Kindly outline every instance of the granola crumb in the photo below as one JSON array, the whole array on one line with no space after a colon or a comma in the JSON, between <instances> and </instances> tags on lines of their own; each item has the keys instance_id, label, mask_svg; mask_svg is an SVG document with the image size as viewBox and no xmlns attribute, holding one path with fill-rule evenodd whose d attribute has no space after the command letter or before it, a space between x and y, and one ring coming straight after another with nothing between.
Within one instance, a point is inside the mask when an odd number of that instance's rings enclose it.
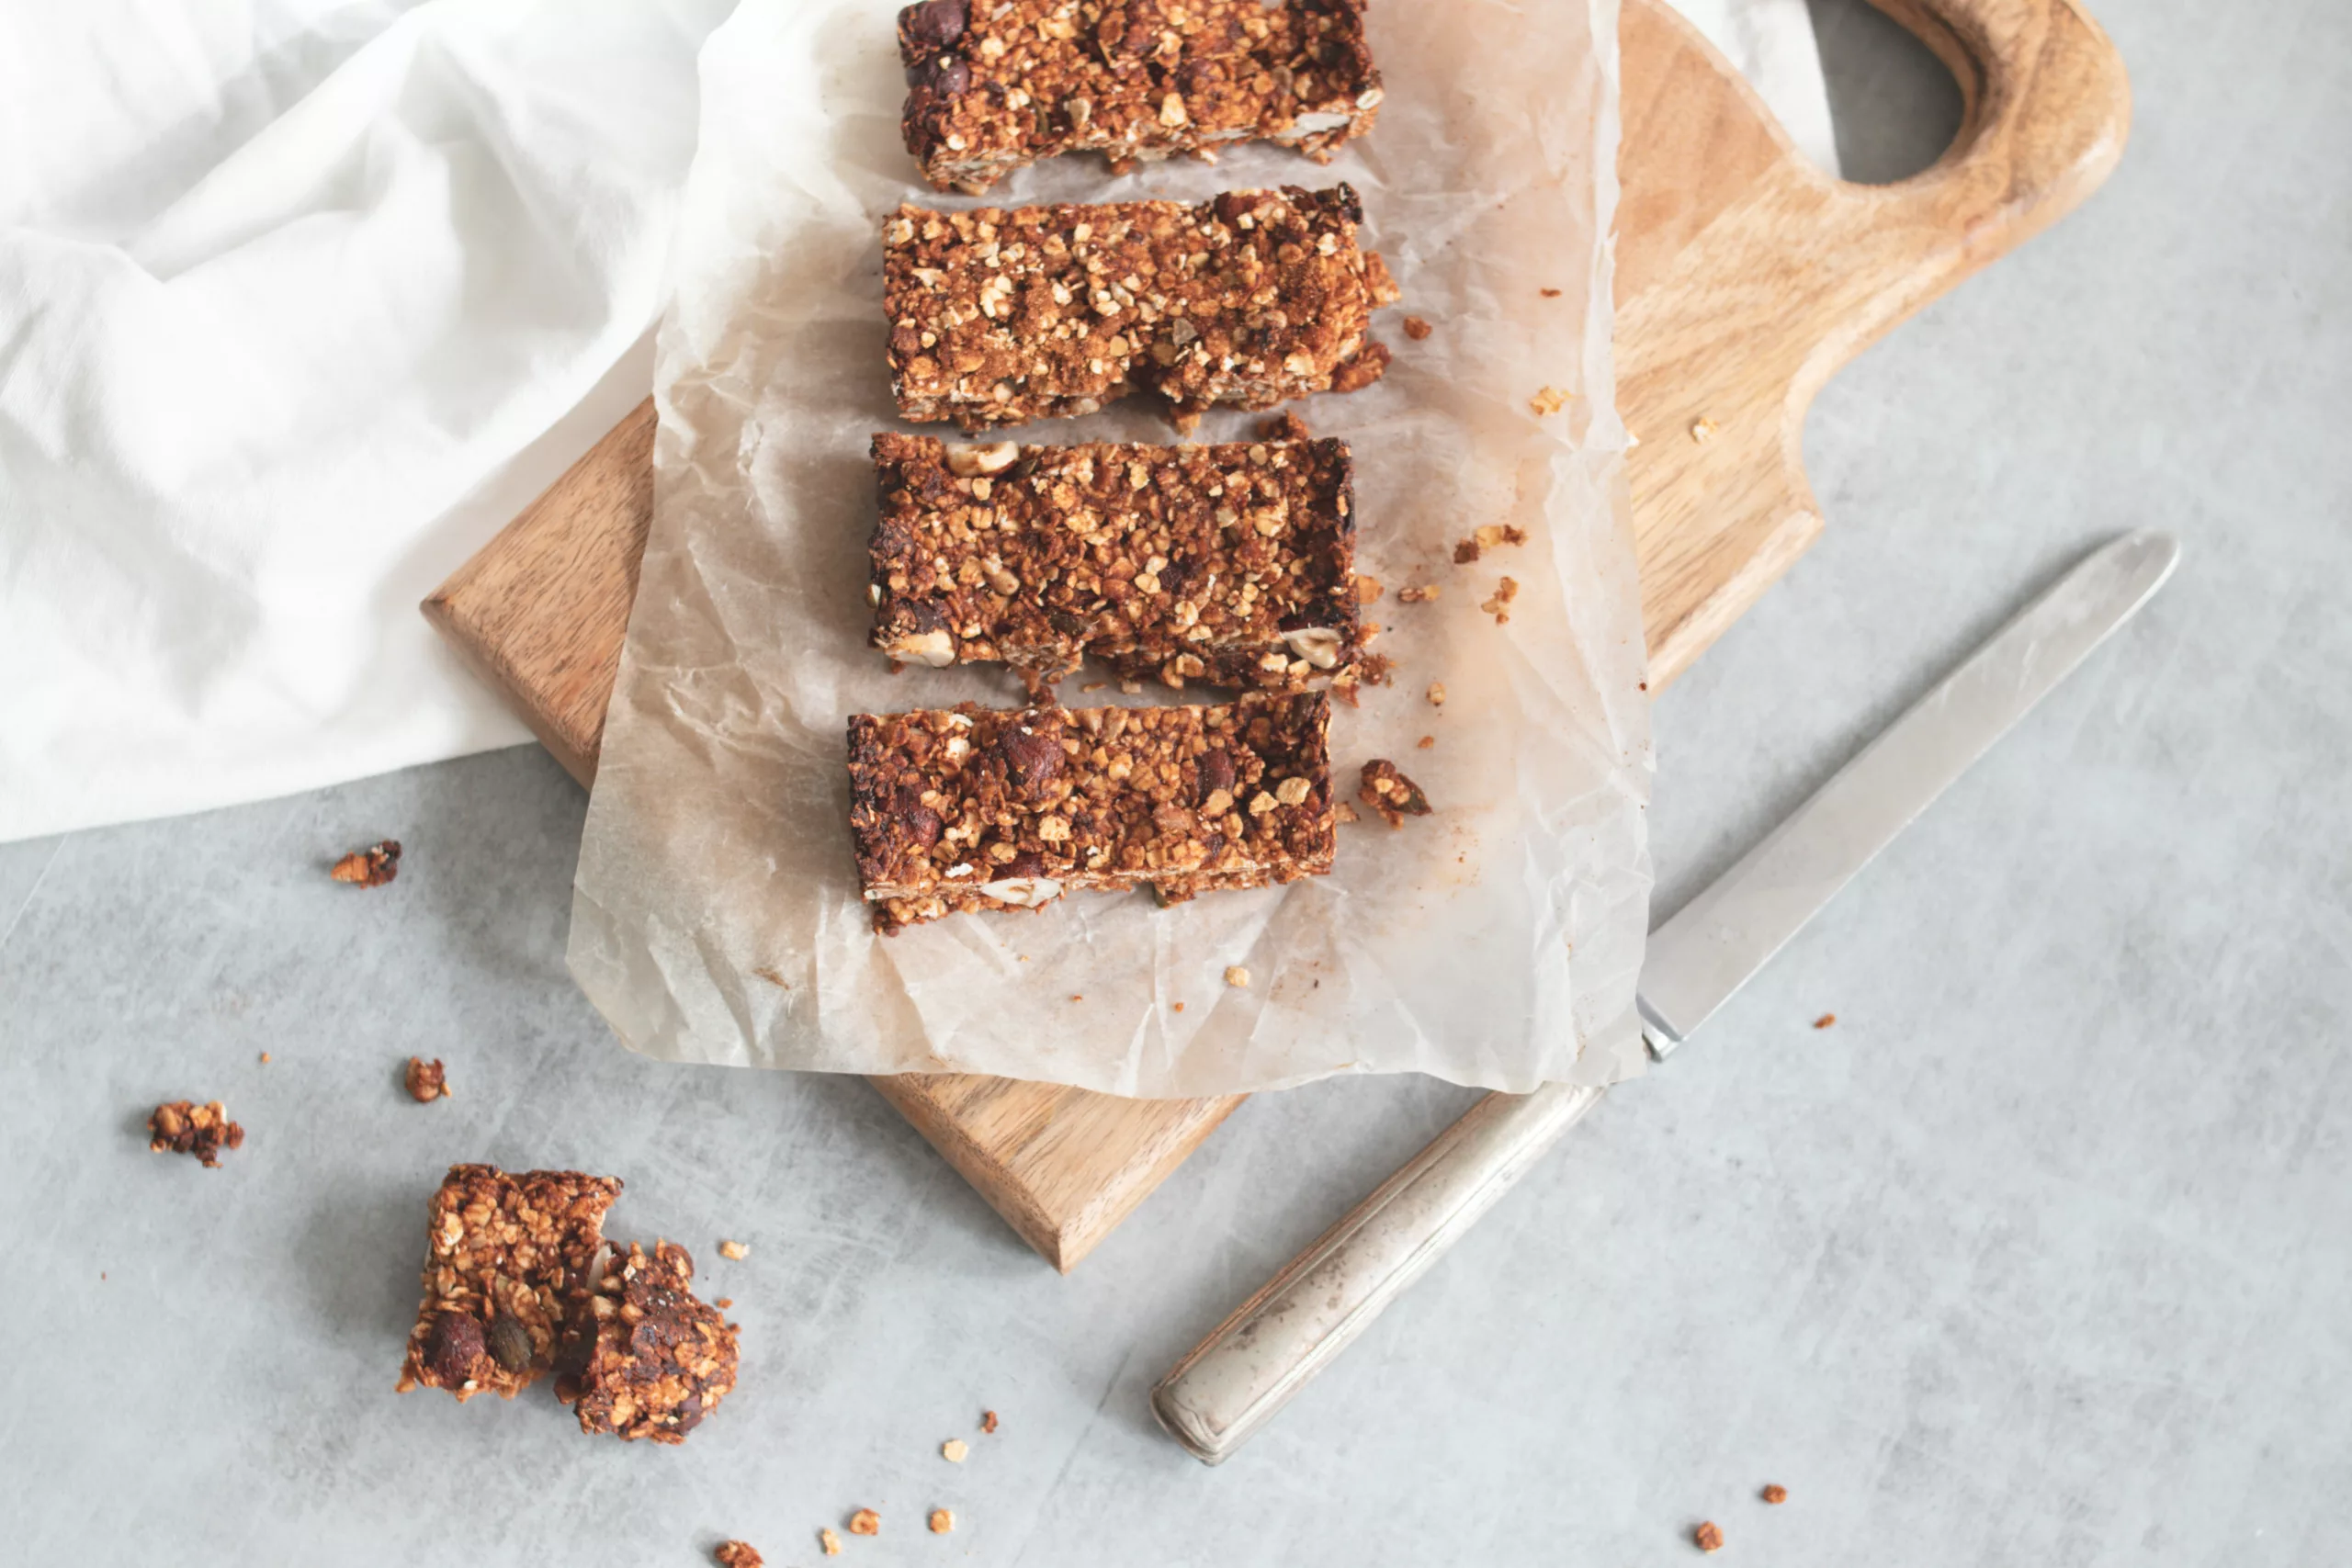
<instances>
[{"instance_id":1,"label":"granola crumb","mask_svg":"<svg viewBox=\"0 0 2352 1568\"><path fill-rule=\"evenodd\" d=\"M1540 417L1557 413L1566 407L1569 400L1569 394L1555 387L1544 386L1530 401L1530 408Z\"/></svg>"},{"instance_id":2,"label":"granola crumb","mask_svg":"<svg viewBox=\"0 0 2352 1568\"><path fill-rule=\"evenodd\" d=\"M999 1427L999 1417L997 1412L991 1409L983 1411L979 1429L984 1433L994 1433Z\"/></svg>"},{"instance_id":3,"label":"granola crumb","mask_svg":"<svg viewBox=\"0 0 2352 1568\"><path fill-rule=\"evenodd\" d=\"M712 1304L717 1308L723 1311L731 1309L734 1304L732 1298L723 1296L715 1298Z\"/></svg>"},{"instance_id":4,"label":"granola crumb","mask_svg":"<svg viewBox=\"0 0 2352 1568\"><path fill-rule=\"evenodd\" d=\"M879 1515L872 1508L860 1508L854 1513L847 1523L852 1534L868 1537L878 1536L880 1525Z\"/></svg>"},{"instance_id":5,"label":"granola crumb","mask_svg":"<svg viewBox=\"0 0 2352 1568\"><path fill-rule=\"evenodd\" d=\"M1515 580L1504 575L1499 580L1496 593L1481 604L1481 609L1493 616L1498 626L1508 624L1510 617L1508 607L1515 598L1520 586Z\"/></svg>"},{"instance_id":6,"label":"granola crumb","mask_svg":"<svg viewBox=\"0 0 2352 1568\"><path fill-rule=\"evenodd\" d=\"M1360 683L1365 685L1381 686L1388 683L1390 676L1396 667L1396 661L1383 655L1368 653L1360 660L1358 673Z\"/></svg>"},{"instance_id":7,"label":"granola crumb","mask_svg":"<svg viewBox=\"0 0 2352 1568\"><path fill-rule=\"evenodd\" d=\"M1124 694L1132 695L1140 694L1143 689L1141 681L1130 678L1119 681L1119 688Z\"/></svg>"},{"instance_id":8,"label":"granola crumb","mask_svg":"<svg viewBox=\"0 0 2352 1568\"><path fill-rule=\"evenodd\" d=\"M1415 342L1424 341L1431 335L1434 329L1429 321L1417 316L1408 316L1403 322L1403 330L1408 337Z\"/></svg>"},{"instance_id":9,"label":"granola crumb","mask_svg":"<svg viewBox=\"0 0 2352 1568\"><path fill-rule=\"evenodd\" d=\"M747 1543L738 1540L729 1540L720 1544L714 1551L715 1560L725 1568L763 1568L764 1560L760 1552Z\"/></svg>"},{"instance_id":10,"label":"granola crumb","mask_svg":"<svg viewBox=\"0 0 2352 1568\"><path fill-rule=\"evenodd\" d=\"M718 1245L718 1249L722 1257L730 1260L741 1260L748 1257L750 1249L748 1244L723 1238Z\"/></svg>"},{"instance_id":11,"label":"granola crumb","mask_svg":"<svg viewBox=\"0 0 2352 1568\"><path fill-rule=\"evenodd\" d=\"M222 1103L216 1100L200 1105L185 1100L159 1104L150 1115L151 1151L191 1155L208 1168L218 1168L220 1151L241 1148L244 1135L243 1126L228 1119Z\"/></svg>"},{"instance_id":12,"label":"granola crumb","mask_svg":"<svg viewBox=\"0 0 2352 1568\"><path fill-rule=\"evenodd\" d=\"M1172 1011L1180 1013L1185 1010L1185 1003L1180 1000L1172 1003Z\"/></svg>"},{"instance_id":13,"label":"granola crumb","mask_svg":"<svg viewBox=\"0 0 2352 1568\"><path fill-rule=\"evenodd\" d=\"M370 888L389 884L396 878L402 851L399 840L386 840L362 850L350 852L336 862L330 871L330 877L337 882Z\"/></svg>"},{"instance_id":14,"label":"granola crumb","mask_svg":"<svg viewBox=\"0 0 2352 1568\"><path fill-rule=\"evenodd\" d=\"M1363 765L1359 798L1385 820L1392 829L1401 828L1403 816L1428 816L1432 809L1421 789L1385 759L1375 759Z\"/></svg>"},{"instance_id":15,"label":"granola crumb","mask_svg":"<svg viewBox=\"0 0 2352 1568\"><path fill-rule=\"evenodd\" d=\"M793 987L775 966L763 965L753 968L752 972L754 976L785 990L789 990Z\"/></svg>"},{"instance_id":16,"label":"granola crumb","mask_svg":"<svg viewBox=\"0 0 2352 1568\"><path fill-rule=\"evenodd\" d=\"M1360 820L1360 816L1351 803L1342 801L1334 803L1334 812L1335 821L1341 824L1353 823Z\"/></svg>"},{"instance_id":17,"label":"granola crumb","mask_svg":"<svg viewBox=\"0 0 2352 1568\"><path fill-rule=\"evenodd\" d=\"M1431 682L1427 690L1427 700L1433 706L1442 707L1447 700L1447 691L1442 682Z\"/></svg>"},{"instance_id":18,"label":"granola crumb","mask_svg":"<svg viewBox=\"0 0 2352 1568\"><path fill-rule=\"evenodd\" d=\"M888 673L893 676L902 674L906 667L902 660L894 658L888 660Z\"/></svg>"},{"instance_id":19,"label":"granola crumb","mask_svg":"<svg viewBox=\"0 0 2352 1568\"><path fill-rule=\"evenodd\" d=\"M941 1450L943 1457L950 1462L962 1463L968 1455L968 1445L961 1438L951 1438L943 1443Z\"/></svg>"},{"instance_id":20,"label":"granola crumb","mask_svg":"<svg viewBox=\"0 0 2352 1568\"><path fill-rule=\"evenodd\" d=\"M1315 439L1311 431L1298 413L1286 411L1261 422L1257 427L1258 436L1264 441L1306 442Z\"/></svg>"},{"instance_id":21,"label":"granola crumb","mask_svg":"<svg viewBox=\"0 0 2352 1568\"><path fill-rule=\"evenodd\" d=\"M1713 420L1702 416L1692 423L1690 428L1690 438L1696 443L1703 444L1711 440L1718 432L1718 427Z\"/></svg>"},{"instance_id":22,"label":"granola crumb","mask_svg":"<svg viewBox=\"0 0 2352 1568\"><path fill-rule=\"evenodd\" d=\"M1233 965L1226 968L1224 972L1224 980L1227 987L1237 988L1246 988L1250 986L1251 977L1248 968L1240 965Z\"/></svg>"},{"instance_id":23,"label":"granola crumb","mask_svg":"<svg viewBox=\"0 0 2352 1568\"><path fill-rule=\"evenodd\" d=\"M451 1092L447 1084L444 1065L440 1058L428 1062L413 1055L408 1060L404 1077L407 1093L418 1103L426 1103L449 1096Z\"/></svg>"},{"instance_id":24,"label":"granola crumb","mask_svg":"<svg viewBox=\"0 0 2352 1568\"><path fill-rule=\"evenodd\" d=\"M1356 598L1359 604L1369 604L1377 601L1385 591L1379 579L1371 576L1359 574L1353 580Z\"/></svg>"},{"instance_id":25,"label":"granola crumb","mask_svg":"<svg viewBox=\"0 0 2352 1568\"><path fill-rule=\"evenodd\" d=\"M1083 693L1090 694L1105 690L1109 683L1105 682L1092 682L1080 684L1080 690Z\"/></svg>"},{"instance_id":26,"label":"granola crumb","mask_svg":"<svg viewBox=\"0 0 2352 1568\"><path fill-rule=\"evenodd\" d=\"M1540 290L1541 297L1548 299L1556 299L1562 296L1562 290L1555 288L1544 288Z\"/></svg>"},{"instance_id":27,"label":"granola crumb","mask_svg":"<svg viewBox=\"0 0 2352 1568\"><path fill-rule=\"evenodd\" d=\"M1813 1027L1816 1030L1825 1030L1836 1025L1838 1016L1833 1012L1826 1012L1814 1021Z\"/></svg>"},{"instance_id":28,"label":"granola crumb","mask_svg":"<svg viewBox=\"0 0 2352 1568\"><path fill-rule=\"evenodd\" d=\"M1458 542L1453 549L1453 559L1455 565L1473 564L1480 558L1481 548L1475 539L1466 538Z\"/></svg>"},{"instance_id":29,"label":"granola crumb","mask_svg":"<svg viewBox=\"0 0 2352 1568\"><path fill-rule=\"evenodd\" d=\"M1435 743L1433 735L1424 735L1416 741L1416 748L1424 750L1431 749Z\"/></svg>"},{"instance_id":30,"label":"granola crumb","mask_svg":"<svg viewBox=\"0 0 2352 1568\"><path fill-rule=\"evenodd\" d=\"M821 1552L828 1556L840 1555L842 1549L841 1541L837 1534L831 1528L820 1529L819 1534Z\"/></svg>"},{"instance_id":31,"label":"granola crumb","mask_svg":"<svg viewBox=\"0 0 2352 1568\"><path fill-rule=\"evenodd\" d=\"M1785 1502L1788 1496L1787 1488L1777 1483L1769 1483L1762 1488L1760 1495L1763 1501L1770 1505L1777 1506Z\"/></svg>"},{"instance_id":32,"label":"granola crumb","mask_svg":"<svg viewBox=\"0 0 2352 1568\"><path fill-rule=\"evenodd\" d=\"M1400 590L1397 596L1400 603L1413 604L1434 601L1440 597L1442 590L1440 585L1429 584L1413 586Z\"/></svg>"},{"instance_id":33,"label":"granola crumb","mask_svg":"<svg viewBox=\"0 0 2352 1568\"><path fill-rule=\"evenodd\" d=\"M269 1065L273 1059L271 1052L264 1051L259 1054L259 1062L263 1065Z\"/></svg>"},{"instance_id":34,"label":"granola crumb","mask_svg":"<svg viewBox=\"0 0 2352 1568\"><path fill-rule=\"evenodd\" d=\"M1693 1533L1694 1543L1703 1551L1712 1553L1720 1550L1724 1543L1723 1533L1713 1522L1705 1522L1697 1527Z\"/></svg>"},{"instance_id":35,"label":"granola crumb","mask_svg":"<svg viewBox=\"0 0 2352 1568\"><path fill-rule=\"evenodd\" d=\"M1513 525L1485 525L1475 530L1473 540L1481 549L1490 549L1501 545L1522 546L1529 536L1524 529Z\"/></svg>"},{"instance_id":36,"label":"granola crumb","mask_svg":"<svg viewBox=\"0 0 2352 1568\"><path fill-rule=\"evenodd\" d=\"M929 1529L933 1533L944 1534L953 1530L955 1522L952 1511L945 1508L935 1508L930 1512L928 1518Z\"/></svg>"}]
</instances>

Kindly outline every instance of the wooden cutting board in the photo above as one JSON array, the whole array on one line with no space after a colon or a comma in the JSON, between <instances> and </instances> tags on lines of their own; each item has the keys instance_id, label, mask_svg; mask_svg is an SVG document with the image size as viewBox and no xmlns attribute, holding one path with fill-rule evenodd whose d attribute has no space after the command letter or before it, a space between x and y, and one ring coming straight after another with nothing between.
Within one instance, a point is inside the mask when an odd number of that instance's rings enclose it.
<instances>
[{"instance_id":1,"label":"wooden cutting board","mask_svg":"<svg viewBox=\"0 0 2352 1568\"><path fill-rule=\"evenodd\" d=\"M1617 255L1619 408L1638 443L1627 464L1655 691L1676 677L1799 556L1823 527L1802 467L1802 427L1812 396L1837 368L1897 321L2073 208L2103 180L2120 152L2129 120L2129 86L2113 46L2073 0L1873 0L1918 34L1951 68L1964 92L1964 122L1955 147L1928 172L1895 186L1860 187L1828 179L1803 160L1733 69L1660 0L1623 0L1623 197ZM649 399L424 604L424 612L583 784L592 780L650 516L653 407ZM1241 1100L1135 1100L1045 1085L951 1074L871 1080L1035 1249L1067 1272L1239 1105Z\"/></svg>"}]
</instances>

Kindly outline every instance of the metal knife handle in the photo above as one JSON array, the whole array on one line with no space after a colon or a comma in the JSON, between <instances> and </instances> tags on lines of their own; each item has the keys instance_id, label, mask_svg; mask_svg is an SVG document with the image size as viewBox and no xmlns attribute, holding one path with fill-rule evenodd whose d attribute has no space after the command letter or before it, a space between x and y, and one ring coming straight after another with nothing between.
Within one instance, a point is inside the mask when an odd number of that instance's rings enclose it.
<instances>
[{"instance_id":1,"label":"metal knife handle","mask_svg":"<svg viewBox=\"0 0 2352 1568\"><path fill-rule=\"evenodd\" d=\"M1237 1450L1478 1220L1601 1097L1602 1089L1555 1083L1526 1096L1490 1093L1245 1302L1174 1367L1152 1392L1153 1411L1164 1427L1200 1460L1216 1465Z\"/></svg>"}]
</instances>

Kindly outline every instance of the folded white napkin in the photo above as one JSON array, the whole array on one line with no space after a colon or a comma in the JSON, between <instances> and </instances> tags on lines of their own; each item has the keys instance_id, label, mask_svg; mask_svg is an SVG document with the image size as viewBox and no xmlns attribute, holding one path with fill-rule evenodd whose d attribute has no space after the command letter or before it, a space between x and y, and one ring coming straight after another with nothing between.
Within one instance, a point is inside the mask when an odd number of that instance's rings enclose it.
<instances>
[{"instance_id":1,"label":"folded white napkin","mask_svg":"<svg viewBox=\"0 0 2352 1568\"><path fill-rule=\"evenodd\" d=\"M251 0L194 6L178 0L74 0L0 9L0 840L266 797L525 739L526 732L437 643L416 603L644 393L650 359L627 355L657 312L676 194L695 140L695 51L732 0ZM1804 0L1681 0L1820 157L1828 120Z\"/></svg>"}]
</instances>

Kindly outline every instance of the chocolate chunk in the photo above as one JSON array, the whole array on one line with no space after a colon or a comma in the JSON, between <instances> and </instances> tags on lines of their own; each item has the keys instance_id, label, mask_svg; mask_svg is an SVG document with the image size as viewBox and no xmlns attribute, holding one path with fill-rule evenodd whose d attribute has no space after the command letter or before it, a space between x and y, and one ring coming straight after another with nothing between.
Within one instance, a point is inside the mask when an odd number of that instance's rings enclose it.
<instances>
[{"instance_id":1,"label":"chocolate chunk","mask_svg":"<svg viewBox=\"0 0 2352 1568\"><path fill-rule=\"evenodd\" d=\"M1199 779L1198 795L1203 800L1220 790L1231 795L1236 786L1236 773L1230 755L1222 749L1213 749L1204 753L1198 761Z\"/></svg>"},{"instance_id":2,"label":"chocolate chunk","mask_svg":"<svg viewBox=\"0 0 2352 1568\"><path fill-rule=\"evenodd\" d=\"M1048 790L1060 771L1065 757L1057 739L1049 733L1043 733L1024 723L1008 727L999 741L999 750L1004 759L1009 778L1021 791L1034 796Z\"/></svg>"},{"instance_id":3,"label":"chocolate chunk","mask_svg":"<svg viewBox=\"0 0 2352 1568\"><path fill-rule=\"evenodd\" d=\"M485 1353L485 1339L481 1322L467 1313L447 1313L436 1317L428 1332L424 1346L423 1366L435 1385L454 1389L467 1382L475 1361Z\"/></svg>"},{"instance_id":4,"label":"chocolate chunk","mask_svg":"<svg viewBox=\"0 0 2352 1568\"><path fill-rule=\"evenodd\" d=\"M968 22L967 0L924 0L920 4L908 6L899 13L899 29L903 47L918 51L936 50L953 44L964 35Z\"/></svg>"}]
</instances>

